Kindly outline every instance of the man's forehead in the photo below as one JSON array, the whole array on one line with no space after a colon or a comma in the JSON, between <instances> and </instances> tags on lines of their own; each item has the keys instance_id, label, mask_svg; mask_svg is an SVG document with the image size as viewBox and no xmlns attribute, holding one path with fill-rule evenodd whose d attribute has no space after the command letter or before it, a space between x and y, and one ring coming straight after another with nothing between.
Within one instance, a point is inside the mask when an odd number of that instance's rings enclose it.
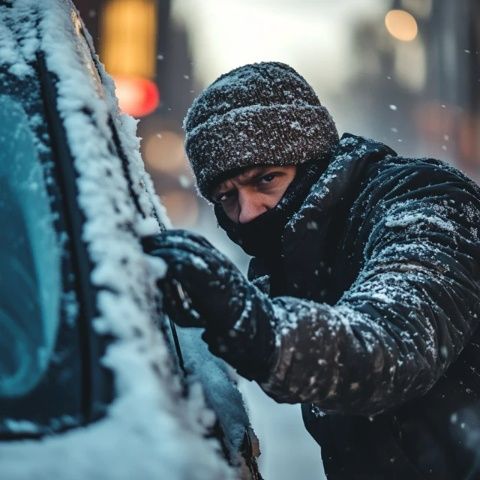
<instances>
[{"instance_id":1,"label":"man's forehead","mask_svg":"<svg viewBox=\"0 0 480 480\"><path fill-rule=\"evenodd\" d=\"M237 175L234 178L238 180L245 180L255 176L260 173L261 173L270 168L275 168L271 166L258 166L256 167L250 167L241 172Z\"/></svg>"}]
</instances>

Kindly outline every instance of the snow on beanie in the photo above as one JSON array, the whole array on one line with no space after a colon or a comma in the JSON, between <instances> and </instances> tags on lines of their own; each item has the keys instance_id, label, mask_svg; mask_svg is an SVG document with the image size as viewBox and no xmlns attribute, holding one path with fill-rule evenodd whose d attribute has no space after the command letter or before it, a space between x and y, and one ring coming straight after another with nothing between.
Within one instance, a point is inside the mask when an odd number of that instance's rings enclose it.
<instances>
[{"instance_id":1,"label":"snow on beanie","mask_svg":"<svg viewBox=\"0 0 480 480\"><path fill-rule=\"evenodd\" d=\"M229 173L242 168L264 165L284 166L304 163L314 159L320 162L326 162L339 141L338 133L334 122L326 108L322 106L312 87L292 67L280 62L261 62L241 66L221 75L194 100L183 121L183 128L185 132L185 149L195 175L200 193L208 199L212 188L216 183L227 178Z\"/></svg>"}]
</instances>

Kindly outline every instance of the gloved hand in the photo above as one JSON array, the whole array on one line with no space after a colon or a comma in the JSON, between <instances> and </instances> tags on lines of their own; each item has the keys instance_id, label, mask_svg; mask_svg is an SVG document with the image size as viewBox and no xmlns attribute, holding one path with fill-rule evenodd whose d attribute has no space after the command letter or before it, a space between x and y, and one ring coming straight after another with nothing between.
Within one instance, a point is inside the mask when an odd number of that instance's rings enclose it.
<instances>
[{"instance_id":1,"label":"gloved hand","mask_svg":"<svg viewBox=\"0 0 480 480\"><path fill-rule=\"evenodd\" d=\"M199 314L200 318L180 312L181 325L185 327L185 318L191 318L191 327L206 326L202 336L212 353L223 358L234 367L245 378L263 381L267 376L273 361L275 343L273 306L269 298L243 276L235 265L204 238L196 234L181 230L168 230L154 236L142 239L145 252L162 258L167 264L166 280L178 281L190 298L193 308ZM172 312L172 320L176 321L176 314Z\"/></svg>"}]
</instances>

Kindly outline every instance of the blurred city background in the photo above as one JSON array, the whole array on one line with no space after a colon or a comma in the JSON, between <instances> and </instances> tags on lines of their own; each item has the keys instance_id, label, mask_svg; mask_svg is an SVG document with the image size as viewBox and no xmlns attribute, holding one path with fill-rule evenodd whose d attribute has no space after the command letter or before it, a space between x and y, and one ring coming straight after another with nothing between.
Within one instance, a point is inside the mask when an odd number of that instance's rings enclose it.
<instances>
[{"instance_id":1,"label":"blurred city background","mask_svg":"<svg viewBox=\"0 0 480 480\"><path fill-rule=\"evenodd\" d=\"M101 61L115 80L121 108L139 119L138 134L142 139L143 158L173 225L202 233L227 254L245 271L248 259L219 229L210 207L197 193L183 147L182 121L193 99L219 75L243 64L268 60L282 61L294 67L314 87L321 101L331 112L340 133L351 132L385 142L400 154L410 156L431 156L451 162L476 181L480 181L480 110L480 3L476 0L132 0L74 0L94 40ZM322 470L319 448L304 430L299 406L274 404L254 383L241 380L240 384L261 446L260 468L266 479L318 479Z\"/></svg>"}]
</instances>

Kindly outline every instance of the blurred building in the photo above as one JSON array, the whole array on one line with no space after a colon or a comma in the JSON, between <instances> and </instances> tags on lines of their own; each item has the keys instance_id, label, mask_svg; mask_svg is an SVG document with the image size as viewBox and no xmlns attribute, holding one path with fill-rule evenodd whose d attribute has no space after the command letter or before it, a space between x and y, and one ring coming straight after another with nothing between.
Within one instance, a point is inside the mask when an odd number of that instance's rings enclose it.
<instances>
[{"instance_id":1,"label":"blurred building","mask_svg":"<svg viewBox=\"0 0 480 480\"><path fill-rule=\"evenodd\" d=\"M416 24L416 34L405 42L395 36L395 28L407 28L397 19L399 26L394 21L387 27L374 19L367 19L357 24L354 43L357 55L365 60L358 74L352 78L350 87L355 93L350 105L358 105L355 122L359 124L361 116L365 119L369 135L384 141L406 155L435 156L454 163L474 179L480 180L480 167L478 138L478 132L479 47L480 15L478 3L470 0L451 2L447 0L397 0L391 3L391 10L402 10L408 12Z\"/></svg>"}]
</instances>

